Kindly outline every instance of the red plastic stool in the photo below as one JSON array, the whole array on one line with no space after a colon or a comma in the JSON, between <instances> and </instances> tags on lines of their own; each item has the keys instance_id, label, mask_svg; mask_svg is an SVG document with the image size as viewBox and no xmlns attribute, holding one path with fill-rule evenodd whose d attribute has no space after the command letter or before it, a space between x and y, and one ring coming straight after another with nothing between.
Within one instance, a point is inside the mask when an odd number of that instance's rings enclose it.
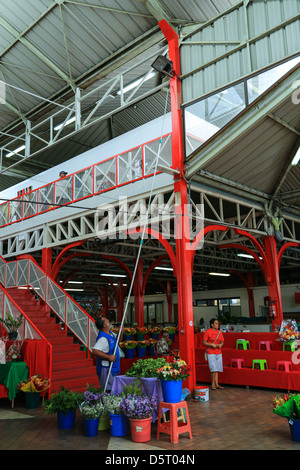
<instances>
[{"instance_id":1,"label":"red plastic stool","mask_svg":"<svg viewBox=\"0 0 300 470\"><path fill-rule=\"evenodd\" d=\"M287 372L292 371L292 363L289 361L277 361L277 365L276 370L278 371L282 369L283 370Z\"/></svg>"},{"instance_id":2,"label":"red plastic stool","mask_svg":"<svg viewBox=\"0 0 300 470\"><path fill-rule=\"evenodd\" d=\"M268 351L272 350L272 341L259 341L258 345L258 349L260 350L265 349L262 346L265 346L265 348Z\"/></svg>"},{"instance_id":3,"label":"red plastic stool","mask_svg":"<svg viewBox=\"0 0 300 470\"><path fill-rule=\"evenodd\" d=\"M235 367L235 364L237 368L240 368L245 367L244 359L242 358L232 358L231 361L231 367Z\"/></svg>"},{"instance_id":4,"label":"red plastic stool","mask_svg":"<svg viewBox=\"0 0 300 470\"><path fill-rule=\"evenodd\" d=\"M159 405L158 417L157 436L158 441L160 433L165 433L170 435L172 443L179 443L179 434L189 432L189 438L193 440L189 418L187 403L184 401L178 403L174 403L160 402ZM185 407L186 417L186 423L178 421L177 410ZM162 409L170 409L170 421L165 422L161 422L161 415Z\"/></svg>"}]
</instances>

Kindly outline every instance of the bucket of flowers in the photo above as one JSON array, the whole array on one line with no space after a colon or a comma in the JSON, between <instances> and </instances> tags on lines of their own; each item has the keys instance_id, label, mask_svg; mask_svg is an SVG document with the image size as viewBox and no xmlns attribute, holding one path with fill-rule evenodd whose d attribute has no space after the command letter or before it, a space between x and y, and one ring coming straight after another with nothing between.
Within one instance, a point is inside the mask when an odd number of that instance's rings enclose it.
<instances>
[{"instance_id":1,"label":"bucket of flowers","mask_svg":"<svg viewBox=\"0 0 300 470\"><path fill-rule=\"evenodd\" d=\"M148 442L151 438L151 425L153 413L157 406L158 402L158 398L153 396L149 397L146 395L126 395L123 400L120 406L122 413L129 419L131 430L131 437L133 442Z\"/></svg>"},{"instance_id":2,"label":"bucket of flowers","mask_svg":"<svg viewBox=\"0 0 300 470\"><path fill-rule=\"evenodd\" d=\"M137 344L137 356L140 357L145 357L146 353L147 341L143 341L145 340L141 341L138 341Z\"/></svg>"},{"instance_id":3,"label":"bucket of flowers","mask_svg":"<svg viewBox=\"0 0 300 470\"><path fill-rule=\"evenodd\" d=\"M138 341L143 341L146 334L148 334L148 329L145 327L138 327L136 328L135 339Z\"/></svg>"},{"instance_id":4,"label":"bucket of flowers","mask_svg":"<svg viewBox=\"0 0 300 470\"><path fill-rule=\"evenodd\" d=\"M157 340L159 339L159 335L161 331L162 330L158 327L154 327L149 330L151 337L152 338Z\"/></svg>"},{"instance_id":5,"label":"bucket of flowers","mask_svg":"<svg viewBox=\"0 0 300 470\"><path fill-rule=\"evenodd\" d=\"M158 341L152 338L149 338L149 340L147 340L148 355L151 356L155 356L155 345L157 342Z\"/></svg>"},{"instance_id":6,"label":"bucket of flowers","mask_svg":"<svg viewBox=\"0 0 300 470\"><path fill-rule=\"evenodd\" d=\"M135 354L135 349L137 345L137 342L133 340L129 340L119 343L119 344L122 350L124 350L126 358L133 358Z\"/></svg>"},{"instance_id":7,"label":"bucket of flowers","mask_svg":"<svg viewBox=\"0 0 300 470\"><path fill-rule=\"evenodd\" d=\"M118 327L112 327L111 330L114 334L118 335L119 329Z\"/></svg>"},{"instance_id":8,"label":"bucket of flowers","mask_svg":"<svg viewBox=\"0 0 300 470\"><path fill-rule=\"evenodd\" d=\"M169 339L172 341L174 341L175 338L176 328L172 326L168 326L164 328L164 332L165 331L169 333Z\"/></svg>"},{"instance_id":9,"label":"bucket of flowers","mask_svg":"<svg viewBox=\"0 0 300 470\"><path fill-rule=\"evenodd\" d=\"M191 368L187 365L185 361L181 360L180 358L176 359L174 358L173 362L167 364L162 366L161 368L157 369L157 376L160 380L164 399L165 402L172 403L177 403L181 401L182 383L190 374Z\"/></svg>"},{"instance_id":10,"label":"bucket of flowers","mask_svg":"<svg viewBox=\"0 0 300 470\"><path fill-rule=\"evenodd\" d=\"M292 440L300 443L300 394L287 393L281 396L277 394L273 399L272 406L273 404L273 412L280 416L288 419Z\"/></svg>"},{"instance_id":11,"label":"bucket of flowers","mask_svg":"<svg viewBox=\"0 0 300 470\"><path fill-rule=\"evenodd\" d=\"M110 430L111 435L114 436L119 437L127 435L128 431L128 419L123 413L121 409L121 404L123 399L123 395L119 394L110 394L105 399L105 407L107 412L109 416Z\"/></svg>"},{"instance_id":12,"label":"bucket of flowers","mask_svg":"<svg viewBox=\"0 0 300 470\"><path fill-rule=\"evenodd\" d=\"M127 327L128 328L124 328L123 335L124 341L132 340L133 335L137 332L136 331L135 328L131 328Z\"/></svg>"},{"instance_id":13,"label":"bucket of flowers","mask_svg":"<svg viewBox=\"0 0 300 470\"><path fill-rule=\"evenodd\" d=\"M83 421L84 435L88 437L93 437L97 435L98 431L100 417L104 415L106 411L105 407L102 401L102 393L95 393L90 390L86 390L83 394L83 402L79 405L79 409L81 413Z\"/></svg>"},{"instance_id":14,"label":"bucket of flowers","mask_svg":"<svg viewBox=\"0 0 300 470\"><path fill-rule=\"evenodd\" d=\"M40 401L40 397L42 392L44 392L49 389L50 385L50 379L42 377L44 376L37 374L32 376L25 381L19 382L18 389L24 393L26 407L30 409L38 408Z\"/></svg>"}]
</instances>

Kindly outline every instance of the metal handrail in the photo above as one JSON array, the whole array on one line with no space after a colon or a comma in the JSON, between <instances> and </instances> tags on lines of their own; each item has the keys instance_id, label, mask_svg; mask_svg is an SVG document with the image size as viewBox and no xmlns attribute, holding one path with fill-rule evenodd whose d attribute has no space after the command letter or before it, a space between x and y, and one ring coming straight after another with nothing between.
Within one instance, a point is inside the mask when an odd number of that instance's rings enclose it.
<instances>
[{"instance_id":1,"label":"metal handrail","mask_svg":"<svg viewBox=\"0 0 300 470\"><path fill-rule=\"evenodd\" d=\"M32 259L24 259L6 262L0 254L0 286L3 285L5 289L9 288L22 287L31 288L61 320L71 331L82 344L90 351L95 343L98 332L94 320L69 294L64 291L59 284L55 281ZM24 317L34 326L25 313ZM34 327L37 332L39 330ZM13 301L16 306L18 305ZM42 336L42 333L38 333Z\"/></svg>"},{"instance_id":2,"label":"metal handrail","mask_svg":"<svg viewBox=\"0 0 300 470\"><path fill-rule=\"evenodd\" d=\"M52 182L5 202L0 205L0 227L4 227L58 208L85 199L139 180L153 176L154 172L151 166L151 160L147 161L146 154L146 150L150 150L152 145L156 147L161 138L157 138L106 159L77 171L61 179ZM160 155L160 162L166 165L171 164L171 153L168 157L168 161ZM167 133L161 139L163 141L162 148L169 139L172 133Z\"/></svg>"}]
</instances>

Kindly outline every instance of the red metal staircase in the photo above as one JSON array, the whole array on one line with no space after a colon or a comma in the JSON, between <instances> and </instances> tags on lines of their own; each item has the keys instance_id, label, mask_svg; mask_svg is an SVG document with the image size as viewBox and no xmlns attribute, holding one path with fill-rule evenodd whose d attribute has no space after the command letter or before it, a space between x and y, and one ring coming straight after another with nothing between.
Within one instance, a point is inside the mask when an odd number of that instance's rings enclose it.
<instances>
[{"instance_id":1,"label":"red metal staircase","mask_svg":"<svg viewBox=\"0 0 300 470\"><path fill-rule=\"evenodd\" d=\"M58 322L59 318L55 314L51 315L49 311L35 295L31 293L29 289L8 288L7 292L19 307L28 317L49 342L52 346L52 380L51 393L54 393L62 385L74 391L81 391L85 390L87 383L91 386L99 386L98 378L96 372L96 368L93 364L93 359L87 357L87 352L81 349L80 345L74 342L75 336L69 333L63 323Z\"/></svg>"}]
</instances>

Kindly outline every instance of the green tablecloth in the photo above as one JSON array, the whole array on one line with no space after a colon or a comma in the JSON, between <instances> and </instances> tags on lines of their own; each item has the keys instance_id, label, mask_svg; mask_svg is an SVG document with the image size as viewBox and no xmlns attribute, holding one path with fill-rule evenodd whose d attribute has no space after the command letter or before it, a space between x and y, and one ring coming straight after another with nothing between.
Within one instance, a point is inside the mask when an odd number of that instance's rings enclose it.
<instances>
[{"instance_id":1,"label":"green tablecloth","mask_svg":"<svg viewBox=\"0 0 300 470\"><path fill-rule=\"evenodd\" d=\"M5 364L0 364L0 383L5 385L8 390L8 397L11 401L14 399L18 390L18 384L22 381L27 379L29 375L28 371L28 367L25 362L22 361L18 362L8 362Z\"/></svg>"}]
</instances>

